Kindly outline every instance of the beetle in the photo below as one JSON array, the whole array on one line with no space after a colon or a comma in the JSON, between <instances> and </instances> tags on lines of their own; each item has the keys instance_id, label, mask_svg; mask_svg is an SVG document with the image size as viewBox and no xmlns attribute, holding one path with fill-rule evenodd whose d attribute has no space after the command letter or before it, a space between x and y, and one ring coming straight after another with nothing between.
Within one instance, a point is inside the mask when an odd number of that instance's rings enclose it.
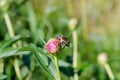
<instances>
[{"instance_id":1,"label":"beetle","mask_svg":"<svg viewBox=\"0 0 120 80\"><path fill-rule=\"evenodd\" d=\"M70 40L61 34L58 34L56 37L56 39L60 41L62 47L66 47L65 46L69 47L70 45Z\"/></svg>"}]
</instances>

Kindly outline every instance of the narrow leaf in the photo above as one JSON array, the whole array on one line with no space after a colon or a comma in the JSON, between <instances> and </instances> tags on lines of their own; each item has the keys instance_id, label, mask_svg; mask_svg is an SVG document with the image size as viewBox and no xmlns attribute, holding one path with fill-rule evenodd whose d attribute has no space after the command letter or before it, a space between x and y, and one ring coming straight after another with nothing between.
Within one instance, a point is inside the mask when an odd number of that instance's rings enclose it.
<instances>
[{"instance_id":1,"label":"narrow leaf","mask_svg":"<svg viewBox=\"0 0 120 80\"><path fill-rule=\"evenodd\" d=\"M2 80L6 78L8 76L1 74L0 75L0 80Z\"/></svg>"},{"instance_id":2,"label":"narrow leaf","mask_svg":"<svg viewBox=\"0 0 120 80\"><path fill-rule=\"evenodd\" d=\"M48 74L50 80L58 80L57 77L57 75L55 65L52 59L45 54L42 50L43 49L40 49L36 47L33 45L31 45L31 46L19 49L21 50L19 51L26 51L24 50L31 51L32 52L35 58L39 64L42 69Z\"/></svg>"},{"instance_id":3,"label":"narrow leaf","mask_svg":"<svg viewBox=\"0 0 120 80\"><path fill-rule=\"evenodd\" d=\"M29 52L28 51L24 51L18 52L19 49L15 48L7 48L4 50L0 51L0 58L4 58L17 55L24 54L28 54Z\"/></svg>"},{"instance_id":4,"label":"narrow leaf","mask_svg":"<svg viewBox=\"0 0 120 80\"><path fill-rule=\"evenodd\" d=\"M27 37L17 36L13 38L2 42L0 44L0 50L1 50L9 46L13 43L21 39L25 38Z\"/></svg>"}]
</instances>

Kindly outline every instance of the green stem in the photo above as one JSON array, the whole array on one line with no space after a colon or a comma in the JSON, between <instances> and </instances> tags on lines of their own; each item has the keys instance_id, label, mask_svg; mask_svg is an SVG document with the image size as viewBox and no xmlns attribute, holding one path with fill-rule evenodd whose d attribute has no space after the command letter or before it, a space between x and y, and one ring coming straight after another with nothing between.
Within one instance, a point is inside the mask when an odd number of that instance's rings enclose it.
<instances>
[{"instance_id":1,"label":"green stem","mask_svg":"<svg viewBox=\"0 0 120 80\"><path fill-rule=\"evenodd\" d=\"M2 15L4 15L4 17L7 27L9 34L11 38L15 37L15 36L12 26L9 16L7 12L6 12ZM13 44L14 49L16 46L17 48L16 44Z\"/></svg>"},{"instance_id":2,"label":"green stem","mask_svg":"<svg viewBox=\"0 0 120 80\"><path fill-rule=\"evenodd\" d=\"M11 38L14 38L15 36L11 22L10 18L7 12L6 11L3 15L7 26L8 32ZM16 58L14 62L14 66L18 79L21 80L22 80L22 76L20 72L20 70L18 64L18 60ZM18 46L15 44L13 44L13 48L16 48Z\"/></svg>"},{"instance_id":3,"label":"green stem","mask_svg":"<svg viewBox=\"0 0 120 80\"><path fill-rule=\"evenodd\" d=\"M10 37L14 37L15 36L13 31L12 26L8 13L7 14L5 11L4 16L8 30Z\"/></svg>"},{"instance_id":4,"label":"green stem","mask_svg":"<svg viewBox=\"0 0 120 80\"><path fill-rule=\"evenodd\" d=\"M87 40L88 40L88 28L87 25L88 27L87 23L88 25L87 18L87 9L86 11L87 7L86 9L87 3L86 5L86 0L81 0L81 14L82 26L82 34L84 39Z\"/></svg>"},{"instance_id":5,"label":"green stem","mask_svg":"<svg viewBox=\"0 0 120 80\"><path fill-rule=\"evenodd\" d=\"M109 65L109 64L106 63L104 66L107 73L110 79L111 80L115 80L115 78Z\"/></svg>"},{"instance_id":6,"label":"green stem","mask_svg":"<svg viewBox=\"0 0 120 80\"><path fill-rule=\"evenodd\" d=\"M74 73L74 80L78 80L77 65L77 61L78 59L77 56L78 58L78 54L77 50L78 52L77 48L78 50L77 43L77 33L75 29L72 33L73 35L73 61Z\"/></svg>"},{"instance_id":7,"label":"green stem","mask_svg":"<svg viewBox=\"0 0 120 80\"><path fill-rule=\"evenodd\" d=\"M66 2L68 13L69 16L73 16L75 11L74 10L72 5L73 5L71 0L66 0Z\"/></svg>"},{"instance_id":8,"label":"green stem","mask_svg":"<svg viewBox=\"0 0 120 80\"><path fill-rule=\"evenodd\" d=\"M61 80L60 71L59 72L58 61L57 56L54 56L54 59L57 72L58 76L58 80Z\"/></svg>"},{"instance_id":9,"label":"green stem","mask_svg":"<svg viewBox=\"0 0 120 80\"><path fill-rule=\"evenodd\" d=\"M18 62L19 62L17 58L15 58L14 61L14 65L15 71L19 80L23 80L22 77L19 67Z\"/></svg>"}]
</instances>

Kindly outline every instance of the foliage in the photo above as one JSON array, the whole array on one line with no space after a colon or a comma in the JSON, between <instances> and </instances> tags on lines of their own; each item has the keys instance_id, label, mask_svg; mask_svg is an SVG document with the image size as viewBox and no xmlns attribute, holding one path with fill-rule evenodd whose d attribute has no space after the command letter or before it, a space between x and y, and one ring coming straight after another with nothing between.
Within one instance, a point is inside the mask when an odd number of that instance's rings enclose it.
<instances>
[{"instance_id":1,"label":"foliage","mask_svg":"<svg viewBox=\"0 0 120 80\"><path fill-rule=\"evenodd\" d=\"M58 56L59 62L59 67L61 75L62 80L73 80L74 74L73 58L74 44L73 32L76 31L77 33L78 56L77 63L77 71L79 79L86 80L96 79L97 80L107 80L111 79L104 66L99 64L97 58L100 53L105 52L108 56L107 65L108 63L116 80L120 80L120 68L119 70L120 63L119 58L120 54L120 34L119 36L120 28L120 23L119 25L120 17L119 19L120 13L120 1L118 0L61 0L0 0L0 79L9 80L20 80L18 79L27 80L58 80L54 62L53 57L46 52L45 47L46 42L51 38L55 37L58 34L62 34L70 39L70 46L63 49ZM74 18L77 20L78 24L76 26L74 30L71 30L69 24L70 20ZM11 36L8 27L9 26L6 20L10 21L13 29L14 36ZM5 19L5 14L8 14L9 19Z\"/></svg>"}]
</instances>

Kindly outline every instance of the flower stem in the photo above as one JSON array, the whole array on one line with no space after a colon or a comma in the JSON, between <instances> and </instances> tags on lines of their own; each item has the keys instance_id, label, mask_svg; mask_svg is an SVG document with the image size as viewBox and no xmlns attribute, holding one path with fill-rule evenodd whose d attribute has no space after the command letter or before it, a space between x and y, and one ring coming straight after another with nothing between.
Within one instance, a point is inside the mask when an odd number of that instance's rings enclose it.
<instances>
[{"instance_id":1,"label":"flower stem","mask_svg":"<svg viewBox=\"0 0 120 80\"><path fill-rule=\"evenodd\" d=\"M62 80L61 79L60 73L58 65L58 60L57 56L54 56L54 59L57 72L58 76L58 80Z\"/></svg>"},{"instance_id":2,"label":"flower stem","mask_svg":"<svg viewBox=\"0 0 120 80\"><path fill-rule=\"evenodd\" d=\"M72 33L73 37L73 61L74 73L74 80L78 80L77 65L77 59L78 61L77 57L78 55L77 48L78 48L77 45L77 33L75 29Z\"/></svg>"},{"instance_id":3,"label":"flower stem","mask_svg":"<svg viewBox=\"0 0 120 80\"><path fill-rule=\"evenodd\" d=\"M2 15L4 15L4 17L7 27L9 34L11 38L15 37L15 36L12 26L9 16L7 12L6 12ZM17 48L16 44L13 44L14 49L16 46Z\"/></svg>"},{"instance_id":4,"label":"flower stem","mask_svg":"<svg viewBox=\"0 0 120 80\"><path fill-rule=\"evenodd\" d=\"M11 38L14 38L15 36L13 29L13 26L12 26L10 18L7 12L6 11L3 15L7 26L8 32ZM19 67L17 58L15 59L14 60L14 66L16 74L19 80L22 80L22 75L21 75ZM12 47L15 48L18 46L15 44L14 43Z\"/></svg>"},{"instance_id":5,"label":"flower stem","mask_svg":"<svg viewBox=\"0 0 120 80\"><path fill-rule=\"evenodd\" d=\"M87 23L88 25L87 18L87 9L86 11L87 7L86 9L87 5L86 0L81 0L81 14L82 26L82 34L84 39L87 40L88 40L88 28L87 25L88 27Z\"/></svg>"},{"instance_id":6,"label":"flower stem","mask_svg":"<svg viewBox=\"0 0 120 80\"><path fill-rule=\"evenodd\" d=\"M106 63L104 66L107 73L110 79L111 80L115 80L115 78L109 65L109 64Z\"/></svg>"},{"instance_id":7,"label":"flower stem","mask_svg":"<svg viewBox=\"0 0 120 80\"><path fill-rule=\"evenodd\" d=\"M16 57L14 60L14 65L13 63L15 70L15 71L19 80L23 80L22 77L19 67L18 63L19 63L18 59Z\"/></svg>"}]
</instances>

